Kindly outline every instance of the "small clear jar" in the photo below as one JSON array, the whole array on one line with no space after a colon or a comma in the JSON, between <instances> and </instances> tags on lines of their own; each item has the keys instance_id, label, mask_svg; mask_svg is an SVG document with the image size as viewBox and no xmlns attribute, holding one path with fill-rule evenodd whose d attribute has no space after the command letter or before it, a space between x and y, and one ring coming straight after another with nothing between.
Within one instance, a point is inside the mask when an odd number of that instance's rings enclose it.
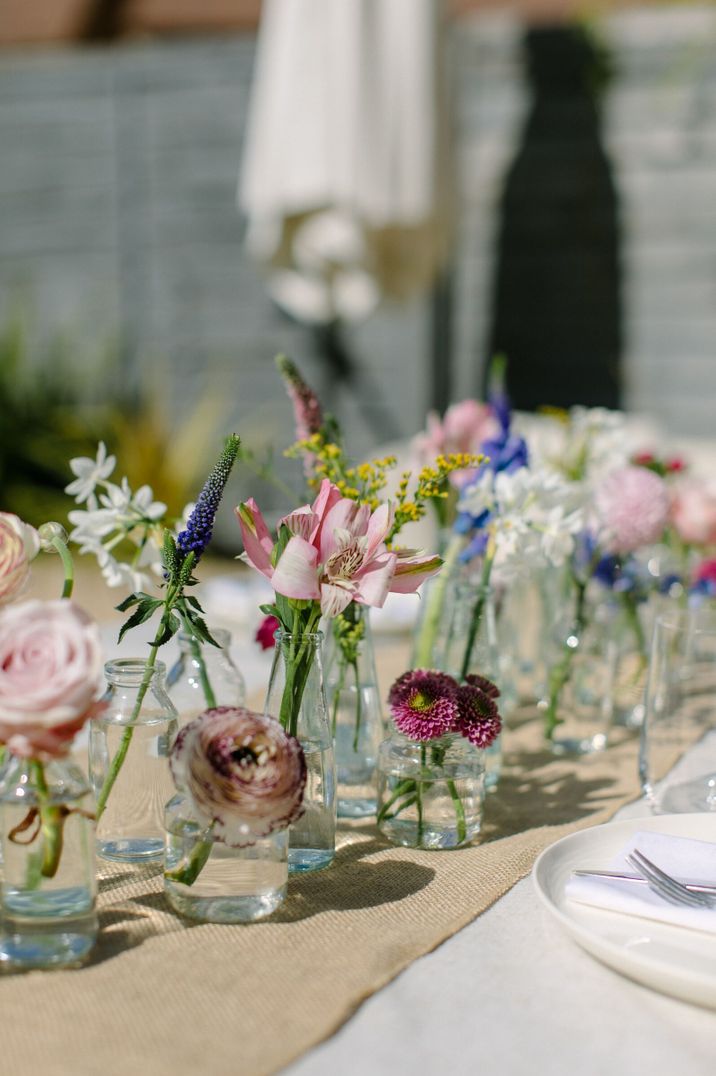
<instances>
[{"instance_id":1,"label":"small clear jar","mask_svg":"<svg viewBox=\"0 0 716 1076\"><path fill-rule=\"evenodd\" d=\"M289 634L279 630L275 634L276 644L264 712L278 719L287 732L299 740L304 752L308 774L303 800L304 812L289 828L289 869L291 873L318 871L329 867L335 858L335 838L337 811L335 754L328 713L322 659L322 633Z\"/></svg>"},{"instance_id":2,"label":"small clear jar","mask_svg":"<svg viewBox=\"0 0 716 1076\"><path fill-rule=\"evenodd\" d=\"M174 789L167 760L177 732L177 713L165 689L165 665L158 661L150 668L143 659L131 658L108 662L105 667L108 686L103 698L107 709L90 722L89 759L90 778L97 800L97 851L102 858L123 861L142 861L162 858L164 846L163 808Z\"/></svg>"},{"instance_id":3,"label":"small clear jar","mask_svg":"<svg viewBox=\"0 0 716 1076\"><path fill-rule=\"evenodd\" d=\"M167 687L168 693L178 713L178 724L180 728L191 721L208 708L219 706L243 706L246 699L246 686L243 676L231 657L231 633L225 630L211 628L211 634L220 647L204 643L188 632L181 632L177 635L180 652L178 658L167 675Z\"/></svg>"},{"instance_id":4,"label":"small clear jar","mask_svg":"<svg viewBox=\"0 0 716 1076\"><path fill-rule=\"evenodd\" d=\"M168 901L176 912L193 920L218 923L235 923L252 922L272 914L285 899L288 875L288 829L279 830L244 848L231 847L216 839L205 822L199 821L187 795L179 793L170 800L165 809L165 861L164 884Z\"/></svg>"},{"instance_id":5,"label":"small clear jar","mask_svg":"<svg viewBox=\"0 0 716 1076\"><path fill-rule=\"evenodd\" d=\"M451 849L468 845L479 835L482 823L485 786L485 753L458 734L450 734L428 742L414 741L396 732L381 744L378 760L378 828L393 844L424 849Z\"/></svg>"},{"instance_id":6,"label":"small clear jar","mask_svg":"<svg viewBox=\"0 0 716 1076\"><path fill-rule=\"evenodd\" d=\"M97 938L96 887L93 805L89 786L78 766L63 758L44 763L11 757L0 775L0 846L2 862L2 880L0 888L0 910L3 928L0 940L0 967L16 970L80 965L87 959Z\"/></svg>"},{"instance_id":7,"label":"small clear jar","mask_svg":"<svg viewBox=\"0 0 716 1076\"><path fill-rule=\"evenodd\" d=\"M376 811L376 789L375 770L378 748L385 734L376 669L369 608L352 602L344 612L329 622L326 665L326 692L334 746L338 786L337 805L338 817L358 818L374 815Z\"/></svg>"}]
</instances>

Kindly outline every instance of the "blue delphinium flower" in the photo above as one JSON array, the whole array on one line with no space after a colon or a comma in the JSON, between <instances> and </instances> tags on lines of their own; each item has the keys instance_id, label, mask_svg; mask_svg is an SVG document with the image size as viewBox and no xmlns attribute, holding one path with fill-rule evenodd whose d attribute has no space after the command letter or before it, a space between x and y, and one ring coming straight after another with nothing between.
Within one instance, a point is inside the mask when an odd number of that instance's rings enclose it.
<instances>
[{"instance_id":1,"label":"blue delphinium flower","mask_svg":"<svg viewBox=\"0 0 716 1076\"><path fill-rule=\"evenodd\" d=\"M240 441L236 435L230 435L223 452L207 479L184 529L177 537L176 548L182 560L192 551L195 556L195 564L197 563L211 541L216 514L229 476L238 453Z\"/></svg>"}]
</instances>

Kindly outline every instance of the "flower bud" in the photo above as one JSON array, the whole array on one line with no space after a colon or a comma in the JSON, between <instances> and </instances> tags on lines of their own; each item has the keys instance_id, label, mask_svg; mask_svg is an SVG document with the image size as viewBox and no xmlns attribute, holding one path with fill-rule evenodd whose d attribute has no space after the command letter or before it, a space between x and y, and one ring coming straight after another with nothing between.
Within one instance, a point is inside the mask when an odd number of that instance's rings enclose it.
<instances>
[{"instance_id":1,"label":"flower bud","mask_svg":"<svg viewBox=\"0 0 716 1076\"><path fill-rule=\"evenodd\" d=\"M66 531L60 523L55 521L49 521L41 525L38 530L41 549L46 552L57 552L53 542L58 538L63 544L68 544L68 536Z\"/></svg>"}]
</instances>

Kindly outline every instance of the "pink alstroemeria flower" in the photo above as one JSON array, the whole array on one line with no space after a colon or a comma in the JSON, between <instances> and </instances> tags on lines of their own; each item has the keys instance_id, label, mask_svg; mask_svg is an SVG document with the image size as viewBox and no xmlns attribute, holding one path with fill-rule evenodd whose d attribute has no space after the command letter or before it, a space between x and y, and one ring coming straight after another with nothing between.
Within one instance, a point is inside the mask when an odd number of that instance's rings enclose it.
<instances>
[{"instance_id":1,"label":"pink alstroemeria flower","mask_svg":"<svg viewBox=\"0 0 716 1076\"><path fill-rule=\"evenodd\" d=\"M416 591L425 578L437 571L441 563L438 557L419 557L412 551L390 552L384 544L392 525L393 511L387 503L371 513L369 506L341 496L337 488L325 479L313 505L302 507L281 520L293 534L274 567L271 563L271 540L261 513L253 501L240 505L237 511L248 562L270 579L275 592L289 598L320 601L322 615L332 618L342 612L352 600L368 606L382 607L389 591L407 593Z\"/></svg>"}]
</instances>

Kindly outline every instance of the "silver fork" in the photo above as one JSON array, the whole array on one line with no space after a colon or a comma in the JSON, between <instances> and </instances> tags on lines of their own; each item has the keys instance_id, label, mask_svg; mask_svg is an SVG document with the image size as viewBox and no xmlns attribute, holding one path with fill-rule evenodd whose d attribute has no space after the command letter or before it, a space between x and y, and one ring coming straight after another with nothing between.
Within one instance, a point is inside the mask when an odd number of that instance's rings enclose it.
<instances>
[{"instance_id":1,"label":"silver fork","mask_svg":"<svg viewBox=\"0 0 716 1076\"><path fill-rule=\"evenodd\" d=\"M706 894L694 892L657 866L640 852L636 849L627 856L628 860L647 881L650 888L665 900L675 905L711 909L716 908L716 898Z\"/></svg>"}]
</instances>

